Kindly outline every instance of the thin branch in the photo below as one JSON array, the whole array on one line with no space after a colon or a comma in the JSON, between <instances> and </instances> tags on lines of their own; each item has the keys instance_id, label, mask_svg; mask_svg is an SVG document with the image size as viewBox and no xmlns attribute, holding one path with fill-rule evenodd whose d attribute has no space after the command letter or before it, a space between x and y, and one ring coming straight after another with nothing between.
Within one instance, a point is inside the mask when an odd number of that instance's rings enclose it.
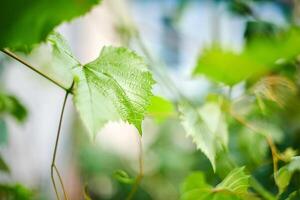
<instances>
[{"instance_id":1,"label":"thin branch","mask_svg":"<svg viewBox=\"0 0 300 200\"><path fill-rule=\"evenodd\" d=\"M139 146L139 174L138 174L130 192L126 199L127 200L131 200L134 196L137 191L138 188L144 175L144 170L143 155L143 151L142 142L141 138L142 138L139 134L138 138Z\"/></svg>"},{"instance_id":2,"label":"thin branch","mask_svg":"<svg viewBox=\"0 0 300 200\"><path fill-rule=\"evenodd\" d=\"M69 90L62 85L56 81L54 80L50 77L36 69L37 68L33 66L18 56L12 52L6 49L2 49L4 50L0 50L7 55L23 64L30 69L47 79L64 90L66 91Z\"/></svg>"},{"instance_id":3,"label":"thin branch","mask_svg":"<svg viewBox=\"0 0 300 200\"><path fill-rule=\"evenodd\" d=\"M60 200L57 189L54 177L54 170L56 172L63 190L64 196L65 199L68 200L68 199L63 183L61 176L55 164L56 156L58 147L58 143L60 135L62 124L64 112L68 96L72 90L74 83L74 81L69 89L66 89L66 91L62 107L60 116L58 128L57 133L54 150L52 159L51 168L51 177L55 192L58 200Z\"/></svg>"}]
</instances>

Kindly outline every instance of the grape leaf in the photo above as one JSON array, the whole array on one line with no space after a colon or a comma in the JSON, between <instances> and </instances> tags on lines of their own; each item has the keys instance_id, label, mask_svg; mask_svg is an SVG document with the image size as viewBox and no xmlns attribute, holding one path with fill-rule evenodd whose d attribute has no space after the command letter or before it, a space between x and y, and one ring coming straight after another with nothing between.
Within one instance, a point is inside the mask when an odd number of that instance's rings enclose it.
<instances>
[{"instance_id":1,"label":"grape leaf","mask_svg":"<svg viewBox=\"0 0 300 200\"><path fill-rule=\"evenodd\" d=\"M209 102L204 105L200 108L195 108L190 105L186 103L181 103L179 108L181 115L181 121L186 131L187 136L190 136L197 147L199 149L205 154L210 161L215 172L215 162L216 154L222 149L227 147L228 139L228 135L227 124L223 115L219 103Z\"/></svg>"},{"instance_id":2,"label":"grape leaf","mask_svg":"<svg viewBox=\"0 0 300 200\"><path fill-rule=\"evenodd\" d=\"M240 167L242 168L237 168L231 171L221 183L216 186L216 189L222 189L227 190L233 193L241 195L247 193L247 190L249 186L249 180L250 176L245 174L244 169L244 167Z\"/></svg>"},{"instance_id":3,"label":"grape leaf","mask_svg":"<svg viewBox=\"0 0 300 200\"><path fill-rule=\"evenodd\" d=\"M82 0L80 1L74 0L17 0L13 1L9 0L5 0L1 2L0 13L0 48L23 49L21 50L31 49L32 45L33 45L45 40L47 36L52 30L56 26L65 21L69 21L75 17L82 15L90 10L92 6L97 4L100 0Z\"/></svg>"},{"instance_id":4,"label":"grape leaf","mask_svg":"<svg viewBox=\"0 0 300 200\"><path fill-rule=\"evenodd\" d=\"M233 85L247 79L251 78L255 79L280 66L275 63L284 60L292 59L300 53L300 36L299 38L300 31L294 28L281 34L280 36L276 37L262 38L254 39L246 46L242 52L238 53L229 50L225 50L217 46L214 46L204 49L203 53L199 57L193 73L195 75L204 75L213 80L218 82L222 82L228 85Z\"/></svg>"},{"instance_id":5,"label":"grape leaf","mask_svg":"<svg viewBox=\"0 0 300 200\"><path fill-rule=\"evenodd\" d=\"M199 172L194 172L186 178L183 184L182 189L182 193L181 200L196 200L194 199L201 200L211 199L218 200L226 200L257 199L256 197L247 191L249 187L249 177L251 176L246 175L244 171L244 167L240 167L242 168L237 168L233 170L228 174L224 180L215 187L213 187L206 182L203 173Z\"/></svg>"},{"instance_id":6,"label":"grape leaf","mask_svg":"<svg viewBox=\"0 0 300 200\"><path fill-rule=\"evenodd\" d=\"M96 60L81 67L74 68L75 79L74 98L75 104L79 113L91 136L95 137L96 133L109 121L124 120L135 126L141 135L142 130L141 125L144 115L150 102L150 98L152 95L151 91L154 81L142 58L137 55L133 52L125 48L104 47L101 52L100 56Z\"/></svg>"}]
</instances>

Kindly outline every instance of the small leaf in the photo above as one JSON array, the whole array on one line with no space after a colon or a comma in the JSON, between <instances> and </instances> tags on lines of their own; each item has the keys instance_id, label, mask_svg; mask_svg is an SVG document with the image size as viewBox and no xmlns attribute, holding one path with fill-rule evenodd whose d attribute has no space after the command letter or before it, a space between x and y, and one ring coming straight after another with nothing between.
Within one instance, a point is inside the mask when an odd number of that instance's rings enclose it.
<instances>
[{"instance_id":1,"label":"small leaf","mask_svg":"<svg viewBox=\"0 0 300 200\"><path fill-rule=\"evenodd\" d=\"M257 98L262 99L266 99L274 102L278 104L278 105L282 107L285 105L287 97L295 94L296 92L296 85L290 80L282 76L268 76L270 77L265 77L263 78L258 82L254 85L253 89L252 89Z\"/></svg>"},{"instance_id":2,"label":"small leaf","mask_svg":"<svg viewBox=\"0 0 300 200\"><path fill-rule=\"evenodd\" d=\"M0 157L0 171L2 171L8 173L10 172L10 170L8 166L4 160L3 159L1 155Z\"/></svg>"},{"instance_id":3,"label":"small leaf","mask_svg":"<svg viewBox=\"0 0 300 200\"><path fill-rule=\"evenodd\" d=\"M256 200L257 198L252 194L247 191L249 187L249 177L251 176L246 175L244 171L244 167L240 167L242 168L237 168L230 172L224 180L219 184L215 188L206 183L204 176L202 172L194 172L187 177L184 182L182 186L182 191L181 200L206 200L210 199L219 200L251 200Z\"/></svg>"},{"instance_id":4,"label":"small leaf","mask_svg":"<svg viewBox=\"0 0 300 200\"><path fill-rule=\"evenodd\" d=\"M20 122L22 122L26 119L27 115L27 111L24 105L14 96L1 93L0 94L0 114L4 114L7 113L14 117L14 118Z\"/></svg>"},{"instance_id":5,"label":"small leaf","mask_svg":"<svg viewBox=\"0 0 300 200\"><path fill-rule=\"evenodd\" d=\"M197 147L199 149L205 154L210 161L214 170L215 170L215 158L218 151L222 149L227 148L228 139L228 135L227 124L223 115L219 103L206 103L206 104L199 108L192 107L192 106L186 103L181 103L179 108L181 115L181 121L186 131L187 136L190 136Z\"/></svg>"},{"instance_id":6,"label":"small leaf","mask_svg":"<svg viewBox=\"0 0 300 200\"><path fill-rule=\"evenodd\" d=\"M172 103L172 102L169 101L161 97L157 96L152 96L150 102L151 102L148 108L148 112L146 113L152 117L159 123L163 122L167 118L172 116L175 115L175 109Z\"/></svg>"},{"instance_id":7,"label":"small leaf","mask_svg":"<svg viewBox=\"0 0 300 200\"><path fill-rule=\"evenodd\" d=\"M293 175L295 171L300 171L300 156L296 156L291 159L291 162L284 166L279 169L275 174L275 181L279 189L279 194L282 194L285 190L287 186L288 186Z\"/></svg>"},{"instance_id":8,"label":"small leaf","mask_svg":"<svg viewBox=\"0 0 300 200\"><path fill-rule=\"evenodd\" d=\"M289 171L288 167L283 167L278 170L278 171L275 175L275 181L279 189L279 194L282 194L288 185L289 185L291 177L292 177L292 173L293 172Z\"/></svg>"},{"instance_id":9,"label":"small leaf","mask_svg":"<svg viewBox=\"0 0 300 200\"><path fill-rule=\"evenodd\" d=\"M127 184L131 184L134 183L134 179L130 178L128 174L124 171L122 170L118 170L116 171L115 171L114 175L113 175L115 179L117 179L119 182Z\"/></svg>"},{"instance_id":10,"label":"small leaf","mask_svg":"<svg viewBox=\"0 0 300 200\"><path fill-rule=\"evenodd\" d=\"M94 61L85 65L86 66L74 68L75 78L74 99L76 107L80 114L81 118L86 126L88 131L93 138L96 134L108 121L113 121L122 120L134 125L138 130L141 135L142 129L141 124L150 101L152 85L154 84L151 74L148 70L142 58L137 55L133 52L125 48L104 47L101 52L100 56Z\"/></svg>"},{"instance_id":11,"label":"small leaf","mask_svg":"<svg viewBox=\"0 0 300 200\"><path fill-rule=\"evenodd\" d=\"M241 195L246 194L249 187L249 180L250 176L245 174L244 169L244 167L240 167L242 168L237 168L231 171L221 183L216 186L216 189L224 189L236 194Z\"/></svg>"}]
</instances>

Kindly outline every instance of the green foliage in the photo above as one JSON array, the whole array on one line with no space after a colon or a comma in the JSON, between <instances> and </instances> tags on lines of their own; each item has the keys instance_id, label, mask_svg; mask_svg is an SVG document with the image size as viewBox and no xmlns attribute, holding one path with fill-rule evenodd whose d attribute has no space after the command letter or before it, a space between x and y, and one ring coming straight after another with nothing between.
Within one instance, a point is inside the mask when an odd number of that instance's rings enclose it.
<instances>
[{"instance_id":1,"label":"green foliage","mask_svg":"<svg viewBox=\"0 0 300 200\"><path fill-rule=\"evenodd\" d=\"M125 171L121 170L117 170L116 172L115 170L114 177L114 178L118 180L119 182L127 184L131 184L134 183L134 179L129 177L129 176Z\"/></svg>"},{"instance_id":2,"label":"green foliage","mask_svg":"<svg viewBox=\"0 0 300 200\"><path fill-rule=\"evenodd\" d=\"M141 134L142 130L141 124L145 113L150 102L151 92L152 86L154 82L150 72L148 71L143 59L133 52L124 48L104 47L99 57L94 61L82 67L78 67L74 70L75 78L74 101L83 121L92 137L109 121L124 120L135 126Z\"/></svg>"},{"instance_id":3,"label":"green foliage","mask_svg":"<svg viewBox=\"0 0 300 200\"><path fill-rule=\"evenodd\" d=\"M275 181L279 189L279 194L283 193L286 188L289 184L293 174L297 171L300 171L300 156L295 156L297 157L292 158L291 162L284 166L280 168L276 174L275 175Z\"/></svg>"},{"instance_id":4,"label":"green foliage","mask_svg":"<svg viewBox=\"0 0 300 200\"><path fill-rule=\"evenodd\" d=\"M249 198L255 199L255 197L248 193L249 183L249 177L251 176L246 175L244 171L244 167L240 168L237 168L231 171L222 182L217 185L218 186L213 187L206 182L204 175L200 172L195 172L188 176L185 180L183 184L182 191L182 195L181 200L206 200L210 199L219 200L225 199L226 200L230 200L251 199Z\"/></svg>"},{"instance_id":5,"label":"green foliage","mask_svg":"<svg viewBox=\"0 0 300 200\"><path fill-rule=\"evenodd\" d=\"M161 97L157 96L152 96L150 102L151 102L148 108L148 109L147 113L152 117L159 123L163 122L166 119L175 115L175 109L172 102L169 101Z\"/></svg>"},{"instance_id":6,"label":"green foliage","mask_svg":"<svg viewBox=\"0 0 300 200\"><path fill-rule=\"evenodd\" d=\"M27 50L31 49L33 45L45 40L47 36L52 30L55 27L64 21L69 21L75 17L82 15L91 9L92 6L97 4L100 0L84 0L80 1L74 0L25 0L17 0L15 1L5 0L1 2L0 13L0 27L1 31L0 36L0 49L8 47L9 48Z\"/></svg>"},{"instance_id":7,"label":"green foliage","mask_svg":"<svg viewBox=\"0 0 300 200\"><path fill-rule=\"evenodd\" d=\"M147 111L147 107L150 103L152 85L154 84L151 74L148 70L142 58L133 52L125 48L104 47L99 57L94 61L83 66L80 63L72 53L66 41L60 34L53 32L46 41L52 45L52 60L50 68L55 71L53 76L65 76L66 79L73 73L75 83L74 88L74 101L78 111L91 136L95 137L96 134L107 122L112 121L124 120L135 126L141 134L142 130L141 125L144 115ZM59 68L64 68L64 72L56 71Z\"/></svg>"},{"instance_id":8,"label":"green foliage","mask_svg":"<svg viewBox=\"0 0 300 200\"><path fill-rule=\"evenodd\" d=\"M219 151L227 148L228 139L228 135L227 124L225 120L224 114L223 114L219 103L213 102L209 102L198 108L193 106L187 103L180 104L179 108L181 115L181 121L186 131L186 134L191 137L197 148L201 150L207 157L210 161L214 170L216 169L215 158L216 160L216 155Z\"/></svg>"},{"instance_id":9,"label":"green foliage","mask_svg":"<svg viewBox=\"0 0 300 200\"><path fill-rule=\"evenodd\" d=\"M223 190L221 189L227 190L233 193L238 195L242 195L246 193L249 186L249 178L250 176L245 174L244 170L244 166L240 168L234 169L234 170L230 172L227 176L221 183L216 186L216 189Z\"/></svg>"},{"instance_id":10,"label":"green foliage","mask_svg":"<svg viewBox=\"0 0 300 200\"><path fill-rule=\"evenodd\" d=\"M15 184L17 185L0 185L0 199L11 200L32 200L33 198L33 193L29 190L23 186L19 184Z\"/></svg>"},{"instance_id":11,"label":"green foliage","mask_svg":"<svg viewBox=\"0 0 300 200\"><path fill-rule=\"evenodd\" d=\"M204 74L209 78L215 81L224 83L229 85L233 85L247 79L255 79L262 76L278 67L278 62L294 58L300 51L300 45L299 29L292 29L275 37L263 38L257 38L248 43L247 45L241 53L225 50L217 46L205 49L198 59L197 64L194 70L194 75Z\"/></svg>"},{"instance_id":12,"label":"green foliage","mask_svg":"<svg viewBox=\"0 0 300 200\"><path fill-rule=\"evenodd\" d=\"M1 156L0 157L0 171L8 173L10 172L10 170L8 166Z\"/></svg>"},{"instance_id":13,"label":"green foliage","mask_svg":"<svg viewBox=\"0 0 300 200\"><path fill-rule=\"evenodd\" d=\"M14 117L17 121L22 122L26 119L27 115L27 111L23 104L14 96L5 94L4 93L0 93L0 114L9 114Z\"/></svg>"},{"instance_id":14,"label":"green foliage","mask_svg":"<svg viewBox=\"0 0 300 200\"><path fill-rule=\"evenodd\" d=\"M6 124L4 120L0 119L0 146L6 145L8 141L8 137L7 128Z\"/></svg>"}]
</instances>

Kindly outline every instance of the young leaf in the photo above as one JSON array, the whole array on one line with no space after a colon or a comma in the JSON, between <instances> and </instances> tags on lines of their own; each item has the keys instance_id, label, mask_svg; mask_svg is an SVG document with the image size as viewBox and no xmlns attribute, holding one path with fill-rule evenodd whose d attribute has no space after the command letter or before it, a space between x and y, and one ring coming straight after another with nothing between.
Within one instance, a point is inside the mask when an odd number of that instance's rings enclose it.
<instances>
[{"instance_id":1,"label":"young leaf","mask_svg":"<svg viewBox=\"0 0 300 200\"><path fill-rule=\"evenodd\" d=\"M215 163L216 153L223 148L227 148L228 138L228 134L227 125L224 117L221 111L220 105L216 103L207 103L200 108L195 108L190 105L186 103L181 103L179 108L181 115L181 121L186 131L187 136L190 136L197 147L199 149L205 154L210 161L215 172Z\"/></svg>"},{"instance_id":2,"label":"young leaf","mask_svg":"<svg viewBox=\"0 0 300 200\"><path fill-rule=\"evenodd\" d=\"M142 132L141 123L143 119L152 95L151 90L154 83L151 74L148 70L142 58L137 55L133 52L125 48L104 47L101 52L100 56L94 61L85 65L86 66L74 68L75 77L74 100L78 111L91 136L93 136L109 121L123 120L128 122L136 127L141 135Z\"/></svg>"},{"instance_id":3,"label":"young leaf","mask_svg":"<svg viewBox=\"0 0 300 200\"><path fill-rule=\"evenodd\" d=\"M286 188L289 184L293 174L297 171L300 171L300 156L297 156L292 158L291 162L284 166L279 169L275 175L275 181L279 189L279 194L282 194L285 190Z\"/></svg>"},{"instance_id":4,"label":"young leaf","mask_svg":"<svg viewBox=\"0 0 300 200\"><path fill-rule=\"evenodd\" d=\"M237 168L231 171L221 183L216 186L216 189L224 189L236 194L241 195L246 194L249 187L249 180L250 176L245 174L244 169L244 167L240 167L242 168Z\"/></svg>"},{"instance_id":5,"label":"young leaf","mask_svg":"<svg viewBox=\"0 0 300 200\"><path fill-rule=\"evenodd\" d=\"M131 184L134 183L134 179L129 177L129 176L125 171L121 170L116 170L118 171L115 171L113 176L115 176L113 177L119 181L119 182L127 184Z\"/></svg>"},{"instance_id":6,"label":"young leaf","mask_svg":"<svg viewBox=\"0 0 300 200\"><path fill-rule=\"evenodd\" d=\"M27 111L25 107L15 96L9 95L2 93L0 93L0 114L5 114L7 113L14 117L14 118L20 122L22 122L26 119L27 115Z\"/></svg>"},{"instance_id":7,"label":"young leaf","mask_svg":"<svg viewBox=\"0 0 300 200\"><path fill-rule=\"evenodd\" d=\"M75 17L82 15L90 10L93 5L97 4L100 0L83 0L79 1L73 0L41 0L37 1L31 0L5 0L1 2L0 13L0 48L9 48L26 50L31 49L32 45L33 45L45 40L47 36L52 30L56 26L65 21L69 21Z\"/></svg>"},{"instance_id":8,"label":"young leaf","mask_svg":"<svg viewBox=\"0 0 300 200\"><path fill-rule=\"evenodd\" d=\"M237 168L230 172L224 180L219 184L215 188L206 183L204 176L201 172L195 172L188 176L183 183L181 200L206 200L210 199L219 200L248 200L253 199L251 200L258 199L247 191L249 186L249 176L244 173L244 167L240 167L242 168Z\"/></svg>"}]
</instances>

